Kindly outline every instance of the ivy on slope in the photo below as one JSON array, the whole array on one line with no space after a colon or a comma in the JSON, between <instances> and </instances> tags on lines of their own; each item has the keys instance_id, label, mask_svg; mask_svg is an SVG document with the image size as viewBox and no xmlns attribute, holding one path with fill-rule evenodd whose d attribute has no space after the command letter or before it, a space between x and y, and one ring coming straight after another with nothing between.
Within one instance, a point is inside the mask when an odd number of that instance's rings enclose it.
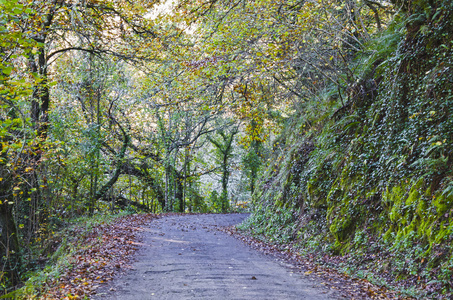
<instances>
[{"instance_id":1,"label":"ivy on slope","mask_svg":"<svg viewBox=\"0 0 453 300\"><path fill-rule=\"evenodd\" d=\"M447 0L430 3L426 1L414 1L391 26L368 44L371 55L359 57L360 64L358 70L361 80L348 87L348 101L338 109L329 98L333 91L326 91L323 107L310 107L310 103L305 104L305 114L293 117L283 134L276 140L274 162L268 167L254 196L255 211L247 226L256 235L261 235L275 241L298 243L303 252L346 256L358 268L373 270L389 283L398 281L422 297L450 297L453 293L453 174L452 170L453 104L453 3Z\"/></svg>"}]
</instances>

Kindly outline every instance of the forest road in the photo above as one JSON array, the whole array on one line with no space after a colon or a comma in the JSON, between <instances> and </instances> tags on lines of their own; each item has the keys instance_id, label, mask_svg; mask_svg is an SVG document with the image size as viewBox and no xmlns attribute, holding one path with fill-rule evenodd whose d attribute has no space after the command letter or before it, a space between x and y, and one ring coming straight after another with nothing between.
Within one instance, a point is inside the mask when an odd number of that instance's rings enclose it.
<instances>
[{"instance_id":1,"label":"forest road","mask_svg":"<svg viewBox=\"0 0 453 300\"><path fill-rule=\"evenodd\" d=\"M260 253L231 236L215 229L216 226L228 226L240 223L249 216L245 214L212 214L210 215L196 215L166 216L151 222L143 237L143 244L138 251L129 271L113 280L108 286L100 288L94 299L140 300L145 299L170 300L199 299L223 299L260 300L307 299L311 300L338 299L333 292L319 283L310 280L303 274L279 262L275 258Z\"/></svg>"}]
</instances>

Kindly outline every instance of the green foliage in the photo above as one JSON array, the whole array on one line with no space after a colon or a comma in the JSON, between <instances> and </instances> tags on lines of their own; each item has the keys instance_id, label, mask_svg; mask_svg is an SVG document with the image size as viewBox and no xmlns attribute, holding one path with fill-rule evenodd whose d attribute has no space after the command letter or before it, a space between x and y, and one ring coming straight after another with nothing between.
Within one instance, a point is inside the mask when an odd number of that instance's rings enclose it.
<instances>
[{"instance_id":1,"label":"green foliage","mask_svg":"<svg viewBox=\"0 0 453 300\"><path fill-rule=\"evenodd\" d=\"M34 12L28 5L14 0L12 1L0 1L0 225L2 229L0 236L0 253L1 269L0 284L2 292L9 289L20 282L20 274L25 268L22 257L26 252L21 239L29 222L25 222L23 217L18 223L14 213L20 211L24 207L29 208L31 190L29 188L30 174L35 173L34 166L30 165L33 160L37 143L35 132L31 127L26 108L28 99L32 94L32 86L41 80L36 73L29 74L25 73L25 62L34 51L34 47L39 47L38 43L21 30L22 18L29 18ZM30 211L25 210L25 214Z\"/></svg>"},{"instance_id":2,"label":"green foliage","mask_svg":"<svg viewBox=\"0 0 453 300\"><path fill-rule=\"evenodd\" d=\"M303 252L350 255L350 263L362 264L361 256L376 255L376 263L364 263L379 273L387 266L394 279L405 280L420 275L423 281L438 292L448 295L453 292L447 278L453 274L447 266L451 264L453 232L449 221L453 211L451 163L453 159L452 145L453 127L451 116L453 112L452 42L453 8L450 1L439 1L435 7L420 3L411 16L398 15L387 29L377 34L367 42L363 51L357 54L353 63L357 66L353 75L360 79L349 83L344 96L333 87L318 92L319 97L303 104L309 108L311 102L316 104L318 115L308 110L293 117L279 138L273 161L264 173L254 198L254 216L246 227L256 234L274 239L268 227L284 228L297 237ZM275 223L270 216L289 206L294 214L299 213L299 218ZM381 251L388 251L393 255L378 257Z\"/></svg>"},{"instance_id":3,"label":"green foliage","mask_svg":"<svg viewBox=\"0 0 453 300\"><path fill-rule=\"evenodd\" d=\"M220 212L221 210L222 204L222 200L216 190L212 191L209 197L209 200L210 206L214 212Z\"/></svg>"},{"instance_id":4,"label":"green foliage","mask_svg":"<svg viewBox=\"0 0 453 300\"><path fill-rule=\"evenodd\" d=\"M293 207L277 207L273 208L269 207L261 207L259 208L255 208L255 212L243 223L239 227L239 229L247 230L257 237L261 238L265 238L272 242L287 243L294 239L294 224L298 214Z\"/></svg>"}]
</instances>

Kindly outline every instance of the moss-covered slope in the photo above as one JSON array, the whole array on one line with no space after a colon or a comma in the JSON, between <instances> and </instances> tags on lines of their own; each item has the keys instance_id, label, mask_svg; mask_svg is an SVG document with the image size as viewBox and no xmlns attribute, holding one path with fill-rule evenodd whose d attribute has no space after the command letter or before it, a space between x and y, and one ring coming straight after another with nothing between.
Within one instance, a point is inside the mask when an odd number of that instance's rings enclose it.
<instances>
[{"instance_id":1,"label":"moss-covered slope","mask_svg":"<svg viewBox=\"0 0 453 300\"><path fill-rule=\"evenodd\" d=\"M410 280L429 295L430 291L447 295L452 292L453 260L453 169L453 2L445 1L412 1L387 30L374 38L368 46L373 56L360 57L360 80L347 88L348 101L339 107L328 99L314 111L310 103L305 104L307 113L293 117L275 144L275 157L263 177L254 197L255 212L248 225L255 234L283 242L294 241L306 252L348 255L353 263L362 263L368 268L391 275L392 279Z\"/></svg>"}]
</instances>

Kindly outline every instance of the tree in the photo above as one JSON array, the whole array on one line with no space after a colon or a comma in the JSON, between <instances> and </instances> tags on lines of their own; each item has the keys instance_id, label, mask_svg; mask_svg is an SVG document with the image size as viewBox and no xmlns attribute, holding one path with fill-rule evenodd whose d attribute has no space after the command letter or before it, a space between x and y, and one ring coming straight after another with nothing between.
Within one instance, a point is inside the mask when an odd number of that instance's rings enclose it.
<instances>
[{"instance_id":1,"label":"tree","mask_svg":"<svg viewBox=\"0 0 453 300\"><path fill-rule=\"evenodd\" d=\"M52 134L50 138L56 142L63 143L62 150L68 154L65 158L68 179L72 181L79 176L88 177L88 181L84 179L77 180L72 184L85 185L89 191L85 205L88 211L92 214L99 199L104 198L107 192L115 184L122 172L128 147L130 143L131 136L129 120L125 115L127 96L132 81L128 77L124 61L110 62L102 58L97 58L91 54L82 52L72 56L61 58L56 67L60 75L59 81L56 85L53 93L59 96L58 103L50 115L52 122ZM71 153L66 150L71 148L78 149ZM68 164L71 160L75 165ZM105 175L110 174L109 180ZM66 181L66 185L73 185Z\"/></svg>"},{"instance_id":2,"label":"tree","mask_svg":"<svg viewBox=\"0 0 453 300\"><path fill-rule=\"evenodd\" d=\"M7 275L0 279L13 286L19 283L19 274L21 266L21 252L19 238L16 223L14 217L14 208L18 206L17 199L23 192L25 174L33 171L33 167L27 164L29 160L28 153L33 153L32 146L33 133L29 129L29 122L23 110L23 102L31 93L30 87L38 81L38 77L29 80L24 72L24 60L31 54L32 48L37 46L36 42L19 30L21 19L17 16L28 17L33 13L28 7L16 1L1 1L0 6L0 34L1 38L0 65L0 130L0 225L2 229L0 239L0 257L3 267L2 271Z\"/></svg>"},{"instance_id":3,"label":"tree","mask_svg":"<svg viewBox=\"0 0 453 300\"><path fill-rule=\"evenodd\" d=\"M138 41L146 41L156 37L148 20L143 16L154 6L154 2L137 3L133 4L128 1L87 1L79 2L67 1L47 0L45 1L33 1L29 3L35 12L30 18L22 20L21 29L37 42L39 46L29 58L30 71L34 74L39 74L40 79L39 83L35 85L31 105L30 113L33 126L42 142L47 139L49 124L49 110L52 104L50 94L50 82L52 78L49 74L50 66L67 52L81 52L90 54L90 57L101 56L117 59L126 59L130 61L137 61L140 56L139 45ZM92 182L93 190L97 188L97 175L93 176ZM39 198L39 194L35 193L31 198ZM40 185L34 181L35 190ZM37 155L36 162L41 158ZM90 94L90 99L95 95Z\"/></svg>"},{"instance_id":4,"label":"tree","mask_svg":"<svg viewBox=\"0 0 453 300\"><path fill-rule=\"evenodd\" d=\"M86 1L80 2L51 0L23 2L22 1L0 1L1 63L1 121L3 125L1 153L1 198L2 254L11 284L18 283L18 268L20 264L19 237L15 223L15 219L20 221L19 227L26 242L30 241L32 236L36 235L50 207L43 202L43 196L48 195L47 199L53 199L47 177L41 172L48 167L41 163L59 148L49 142L49 113L52 106L51 86L53 81L51 65L66 53L76 51L98 56L110 55L132 61L141 55L136 51L139 39L143 41L155 36L147 19L143 17L155 3L132 4L127 1ZM119 129L119 138L123 144L122 150L129 144L126 131ZM116 128L121 128L114 115L110 114L109 118ZM102 185L94 194L98 197L107 189ZM81 177L76 176L74 185L76 190ZM119 151L120 160L125 151ZM92 183L97 181L95 175Z\"/></svg>"},{"instance_id":5,"label":"tree","mask_svg":"<svg viewBox=\"0 0 453 300\"><path fill-rule=\"evenodd\" d=\"M214 145L216 154L216 158L217 162L220 166L221 172L221 178L222 192L220 196L221 206L221 211L226 212L229 208L228 185L230 174L230 160L233 154L233 145L234 137L239 131L237 125L229 129L227 128L223 128L217 131L217 134L221 137L217 138L213 137L208 137L208 140Z\"/></svg>"}]
</instances>

